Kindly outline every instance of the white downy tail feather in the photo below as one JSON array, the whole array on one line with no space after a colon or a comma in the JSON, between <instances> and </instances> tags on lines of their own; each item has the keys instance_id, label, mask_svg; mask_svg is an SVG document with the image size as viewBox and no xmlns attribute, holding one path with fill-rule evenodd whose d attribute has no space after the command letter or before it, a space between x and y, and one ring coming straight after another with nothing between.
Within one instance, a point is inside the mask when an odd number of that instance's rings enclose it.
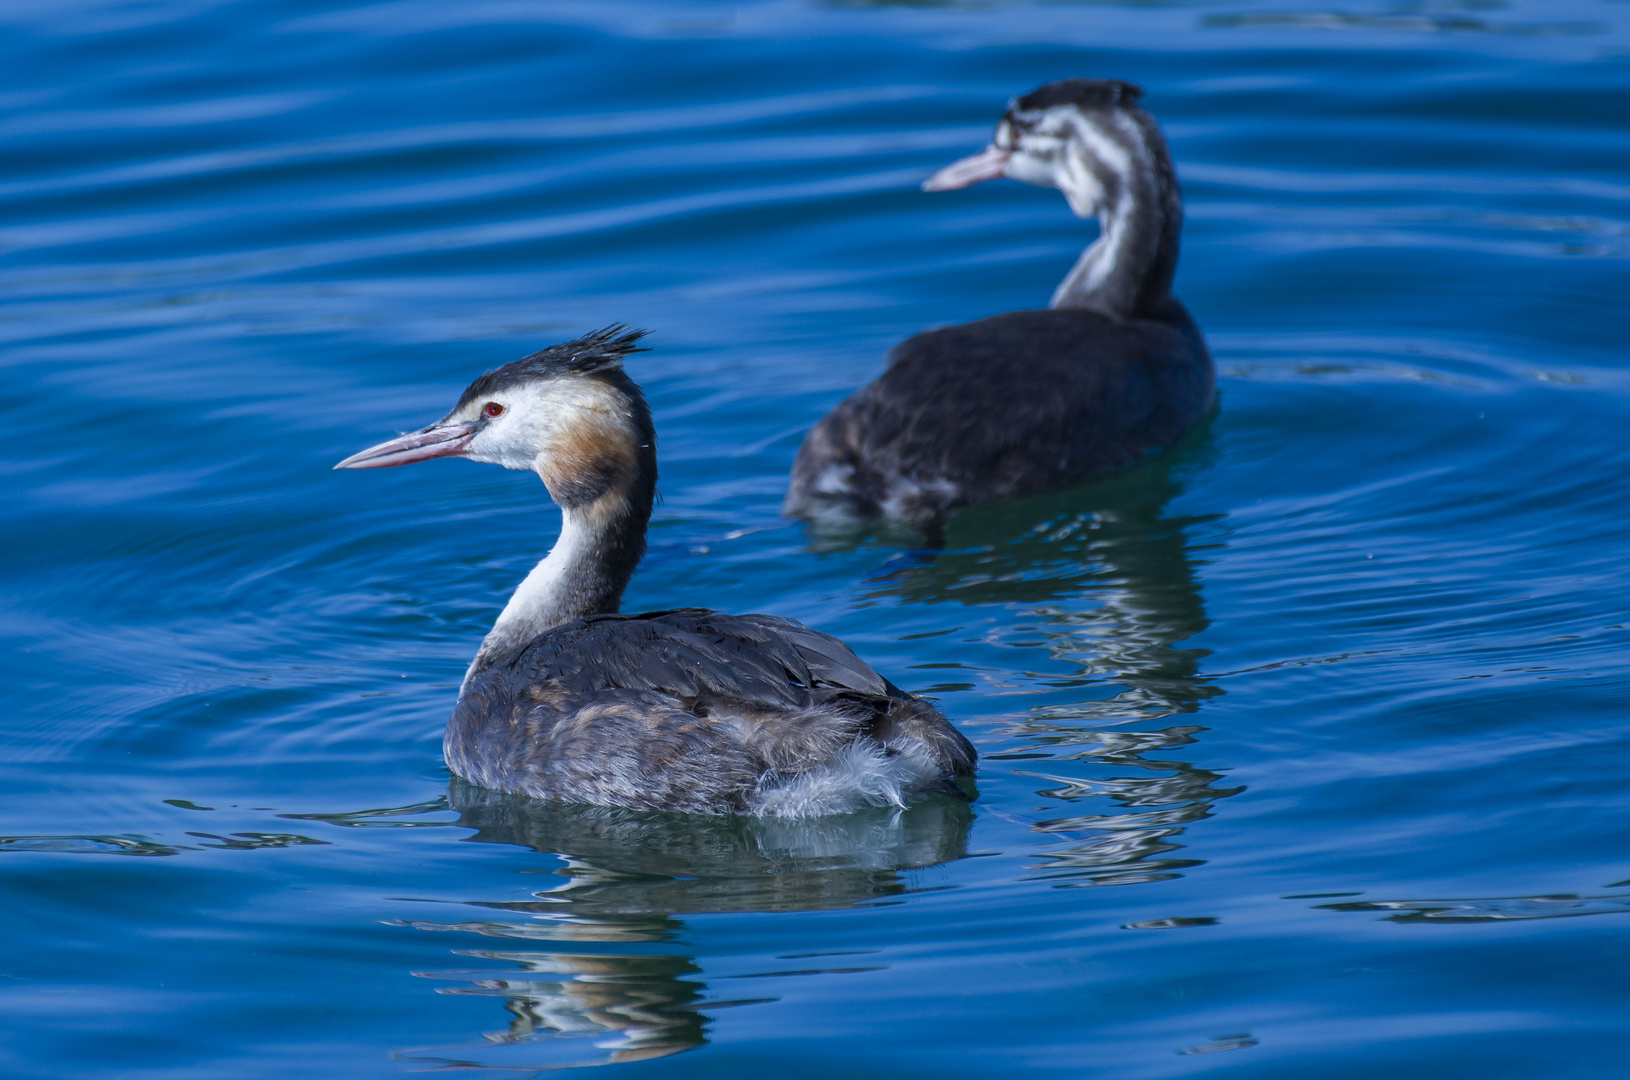
<instances>
[{"instance_id":1,"label":"white downy tail feather","mask_svg":"<svg viewBox=\"0 0 1630 1080\"><path fill-rule=\"evenodd\" d=\"M759 816L806 817L845 812L867 806L892 806L904 808L908 796L938 785L941 773L921 747L908 745L891 754L875 743L859 740L843 748L829 762L762 787L753 795L749 811Z\"/></svg>"}]
</instances>

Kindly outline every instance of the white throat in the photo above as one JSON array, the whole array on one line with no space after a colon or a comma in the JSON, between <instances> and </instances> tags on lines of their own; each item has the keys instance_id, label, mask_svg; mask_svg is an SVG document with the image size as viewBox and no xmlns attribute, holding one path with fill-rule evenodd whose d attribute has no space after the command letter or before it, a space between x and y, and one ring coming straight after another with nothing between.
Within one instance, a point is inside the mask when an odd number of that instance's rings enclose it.
<instances>
[{"instance_id":1,"label":"white throat","mask_svg":"<svg viewBox=\"0 0 1630 1080\"><path fill-rule=\"evenodd\" d=\"M1123 262L1129 236L1128 223L1134 209L1132 199L1122 199L1117 206L1100 211L1097 215L1100 226L1100 236L1083 251L1069 273L1061 282L1050 299L1049 307L1054 308L1097 306L1083 301L1100 290Z\"/></svg>"},{"instance_id":2,"label":"white throat","mask_svg":"<svg viewBox=\"0 0 1630 1080\"><path fill-rule=\"evenodd\" d=\"M516 651L549 629L573 618L572 605L574 587L596 551L597 532L574 511L564 510L560 535L546 557L540 560L517 587L478 650L467 671L460 689L461 696L475 673L497 657Z\"/></svg>"},{"instance_id":3,"label":"white throat","mask_svg":"<svg viewBox=\"0 0 1630 1080\"><path fill-rule=\"evenodd\" d=\"M1127 118L1116 114L1111 120L1129 138L1122 142L1084 119L1078 122L1054 173L1054 182L1078 217L1096 216L1101 235L1085 249L1052 296L1049 307L1096 307L1094 296L1127 261L1127 248L1132 238L1130 224L1140 209L1140 174L1148 171L1150 162L1134 159L1142 146L1136 126Z\"/></svg>"}]
</instances>

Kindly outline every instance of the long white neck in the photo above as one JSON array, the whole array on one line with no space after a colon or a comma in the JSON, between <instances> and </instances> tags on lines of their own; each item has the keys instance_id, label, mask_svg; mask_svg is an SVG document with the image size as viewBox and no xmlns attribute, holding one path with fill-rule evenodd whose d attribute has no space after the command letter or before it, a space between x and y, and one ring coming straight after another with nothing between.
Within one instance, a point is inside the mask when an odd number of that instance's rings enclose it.
<instances>
[{"instance_id":1,"label":"long white neck","mask_svg":"<svg viewBox=\"0 0 1630 1080\"><path fill-rule=\"evenodd\" d=\"M1152 119L1145 123L1125 112L1116 112L1099 123L1082 121L1056 172L1054 181L1078 216L1096 215L1101 235L1086 248L1051 298L1051 308L1095 310L1121 320L1149 313L1168 296L1176 261L1182 209L1165 143Z\"/></svg>"},{"instance_id":2,"label":"long white neck","mask_svg":"<svg viewBox=\"0 0 1630 1080\"><path fill-rule=\"evenodd\" d=\"M1127 221L1132 206L1124 199L1119 206L1105 209L1097 215L1100 226L1100 236L1083 251L1072 269L1055 290L1048 306L1055 308L1105 308L1114 306L1105 302L1111 292L1104 287L1118 267L1125 265L1131 230ZM1106 310L1107 314L1122 315L1119 310Z\"/></svg>"},{"instance_id":3,"label":"long white neck","mask_svg":"<svg viewBox=\"0 0 1630 1080\"><path fill-rule=\"evenodd\" d=\"M482 643L463 680L461 696L476 674L517 654L541 634L568 621L589 615L617 613L622 593L643 551L645 516L633 513L621 491L589 504L563 508L561 533L546 557L538 563L516 589Z\"/></svg>"}]
</instances>

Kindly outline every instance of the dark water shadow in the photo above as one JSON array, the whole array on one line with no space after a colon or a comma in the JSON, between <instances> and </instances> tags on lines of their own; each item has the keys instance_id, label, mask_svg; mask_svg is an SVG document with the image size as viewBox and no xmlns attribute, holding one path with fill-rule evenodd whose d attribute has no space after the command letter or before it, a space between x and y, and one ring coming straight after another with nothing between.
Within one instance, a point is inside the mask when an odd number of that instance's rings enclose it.
<instances>
[{"instance_id":1,"label":"dark water shadow","mask_svg":"<svg viewBox=\"0 0 1630 1080\"><path fill-rule=\"evenodd\" d=\"M1167 880L1202 860L1176 857L1177 837L1191 824L1210 815L1212 804L1244 789L1222 785L1223 775L1165 752L1195 745L1203 725L1162 723L1224 693L1200 672L1207 650L1180 645L1208 627L1197 571L1207 549L1190 535L1222 515L1171 515L1166 507L1182 490L1182 478L1211 458L1210 436L1203 428L1173 452L1093 482L961 510L946 523L942 548L917 548L873 577L867 600L890 598L916 604L1002 605L1023 610L1012 642L1047 657L1052 670L1004 674L1005 682L1051 699L1000 719L997 731L1008 743L984 750L983 768L1024 761L1014 773L1046 782L1035 794L1063 804L1059 810L1095 809L1025 821L1031 831L1058 840L1031 869L1064 887Z\"/></svg>"},{"instance_id":2,"label":"dark water shadow","mask_svg":"<svg viewBox=\"0 0 1630 1080\"><path fill-rule=\"evenodd\" d=\"M104 854L141 857L170 856L186 850L185 846L159 843L135 836L91 835L31 835L27 836L0 836L0 852L67 854Z\"/></svg>"},{"instance_id":3,"label":"dark water shadow","mask_svg":"<svg viewBox=\"0 0 1630 1080\"><path fill-rule=\"evenodd\" d=\"M1344 902L1317 906L1332 911L1384 913L1385 920L1392 922L1458 924L1574 917L1599 914L1630 913L1630 895L1583 897L1573 894L1472 899L1376 901Z\"/></svg>"},{"instance_id":4,"label":"dark water shadow","mask_svg":"<svg viewBox=\"0 0 1630 1080\"><path fill-rule=\"evenodd\" d=\"M480 789L454 778L448 798L471 842L515 845L558 856L563 862L527 898L470 901L483 916L454 922L418 921L403 923L421 930L462 932L507 943L502 946L454 949L454 955L486 962L482 968L415 973L458 984L438 988L441 993L497 997L510 1017L506 1028L485 1033L483 1044L405 1052L400 1057L430 1067L541 1069L635 1061L671 1055L705 1043L706 1012L775 1000L755 993L710 994L693 957L680 946L685 914L804 911L893 902L911 889L900 872L963 858L973 811L964 802L939 798L901 810L878 808L826 818L799 820L671 814L547 803ZM754 977L837 974L878 968L870 957L786 957L794 965L734 976L732 991L758 991Z\"/></svg>"}]
</instances>

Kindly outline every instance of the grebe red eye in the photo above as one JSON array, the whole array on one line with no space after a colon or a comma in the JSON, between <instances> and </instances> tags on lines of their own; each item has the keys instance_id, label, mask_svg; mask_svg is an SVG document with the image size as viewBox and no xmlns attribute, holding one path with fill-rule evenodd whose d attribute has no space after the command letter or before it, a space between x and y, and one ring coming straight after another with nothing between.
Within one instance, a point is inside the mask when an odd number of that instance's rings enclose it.
<instances>
[{"instance_id":1,"label":"grebe red eye","mask_svg":"<svg viewBox=\"0 0 1630 1080\"><path fill-rule=\"evenodd\" d=\"M503 414L505 410L504 406L496 402L488 402L484 407L485 414L489 417L497 417Z\"/></svg>"}]
</instances>

